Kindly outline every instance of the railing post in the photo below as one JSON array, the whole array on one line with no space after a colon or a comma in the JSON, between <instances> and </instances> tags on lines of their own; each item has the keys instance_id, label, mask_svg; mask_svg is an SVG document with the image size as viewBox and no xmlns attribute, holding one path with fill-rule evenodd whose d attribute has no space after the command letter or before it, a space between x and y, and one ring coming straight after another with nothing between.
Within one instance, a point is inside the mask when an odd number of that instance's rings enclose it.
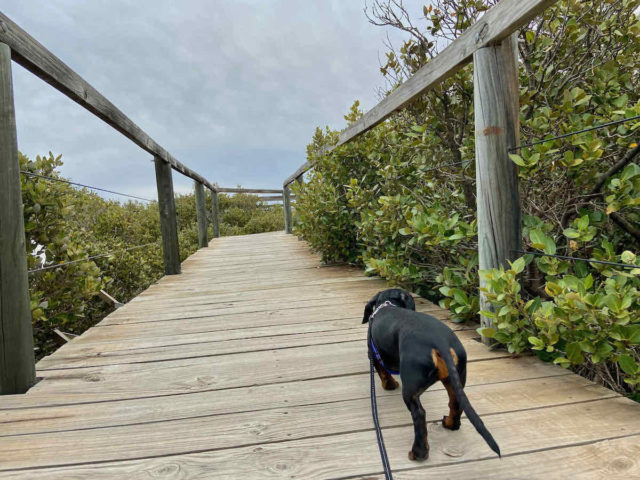
<instances>
[{"instance_id":1,"label":"railing post","mask_svg":"<svg viewBox=\"0 0 640 480\"><path fill-rule=\"evenodd\" d=\"M292 218L291 214L290 193L290 189L289 185L285 185L283 191L283 200L285 228L285 234L292 234Z\"/></svg>"},{"instance_id":2,"label":"railing post","mask_svg":"<svg viewBox=\"0 0 640 480\"><path fill-rule=\"evenodd\" d=\"M159 157L154 158L158 199L158 205L162 237L163 254L165 270L166 275L180 274L181 270L176 213L174 195L171 166Z\"/></svg>"},{"instance_id":3,"label":"railing post","mask_svg":"<svg viewBox=\"0 0 640 480\"><path fill-rule=\"evenodd\" d=\"M0 395L25 393L35 382L35 366L33 337L26 254L26 245L21 191L20 170L17 146L17 136L13 95L11 60L11 50L6 44L0 43Z\"/></svg>"},{"instance_id":4,"label":"railing post","mask_svg":"<svg viewBox=\"0 0 640 480\"><path fill-rule=\"evenodd\" d=\"M479 269L484 270L508 266L507 261L515 258L514 250L521 250L522 245L521 230L521 216L517 166L509 158L508 149L519 144L519 102L517 60L517 38L513 35L497 45L483 48L474 53L474 96L477 202ZM488 327L493 325L492 319L482 316L481 326ZM480 305L483 310L489 309L480 294ZM484 343L490 343L489 339L483 338ZM481 278L479 286L485 285Z\"/></svg>"},{"instance_id":5,"label":"railing post","mask_svg":"<svg viewBox=\"0 0 640 480\"><path fill-rule=\"evenodd\" d=\"M212 216L213 234L214 239L220 237L219 212L219 204L218 193L214 191L211 191Z\"/></svg>"},{"instance_id":6,"label":"railing post","mask_svg":"<svg viewBox=\"0 0 640 480\"><path fill-rule=\"evenodd\" d=\"M208 246L207 231L206 209L204 187L202 183L195 181L195 190L196 212L197 216L198 238L198 245L200 249Z\"/></svg>"}]
</instances>

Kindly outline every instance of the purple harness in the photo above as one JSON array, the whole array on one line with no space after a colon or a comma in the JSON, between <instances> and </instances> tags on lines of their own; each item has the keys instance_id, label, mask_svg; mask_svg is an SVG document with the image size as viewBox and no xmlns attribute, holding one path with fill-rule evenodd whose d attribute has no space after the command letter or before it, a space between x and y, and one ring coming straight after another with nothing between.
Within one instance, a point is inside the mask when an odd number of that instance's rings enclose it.
<instances>
[{"instance_id":1,"label":"purple harness","mask_svg":"<svg viewBox=\"0 0 640 480\"><path fill-rule=\"evenodd\" d=\"M386 367L379 353L379 352L374 343L371 334L370 336L370 348L373 353L375 358L384 369L389 373L393 375L398 375L399 373L398 371L394 371ZM369 321L370 325L376 314L383 308L389 306L395 306L392 302L386 301L379 306L378 306L370 316Z\"/></svg>"}]
</instances>

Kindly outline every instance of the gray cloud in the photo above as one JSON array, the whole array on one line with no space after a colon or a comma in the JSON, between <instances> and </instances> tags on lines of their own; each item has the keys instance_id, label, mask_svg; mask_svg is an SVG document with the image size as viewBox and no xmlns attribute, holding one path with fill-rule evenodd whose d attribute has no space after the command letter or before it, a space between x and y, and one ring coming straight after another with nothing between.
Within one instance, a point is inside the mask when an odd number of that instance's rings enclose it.
<instances>
[{"instance_id":1,"label":"gray cloud","mask_svg":"<svg viewBox=\"0 0 640 480\"><path fill-rule=\"evenodd\" d=\"M4 0L3 11L93 85L173 155L205 177L224 186L276 187L305 160L305 148L316 126L344 127L343 115L356 98L367 110L377 102L376 88L384 83L379 71L378 58L386 31L369 24L362 11L364 4L359 0L252 0L238 1L184 0L91 1L65 0ZM148 154L33 75L15 65L14 80L20 149L29 156L50 151L63 154L63 174L75 180L155 198L155 176ZM176 173L174 179L178 191L191 190L191 181ZM399 34L390 32L399 43Z\"/></svg>"}]
</instances>

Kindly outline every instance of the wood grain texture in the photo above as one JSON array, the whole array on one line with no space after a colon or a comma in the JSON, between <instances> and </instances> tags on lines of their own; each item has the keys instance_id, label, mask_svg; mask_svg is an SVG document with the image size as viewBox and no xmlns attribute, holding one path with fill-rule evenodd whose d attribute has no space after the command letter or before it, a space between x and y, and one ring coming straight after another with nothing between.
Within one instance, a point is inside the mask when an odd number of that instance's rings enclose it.
<instances>
[{"instance_id":1,"label":"wood grain texture","mask_svg":"<svg viewBox=\"0 0 640 480\"><path fill-rule=\"evenodd\" d=\"M144 150L170 164L172 168L186 176L204 184L210 189L215 190L214 186L203 177L181 163L149 136L128 117L79 75L54 55L5 15L0 12L0 42L6 43L11 49L11 55L13 60L40 78L111 126Z\"/></svg>"},{"instance_id":2,"label":"wood grain texture","mask_svg":"<svg viewBox=\"0 0 640 480\"><path fill-rule=\"evenodd\" d=\"M281 195L275 195L271 196L260 196L257 198L261 201L266 202L283 201L283 196Z\"/></svg>"},{"instance_id":3,"label":"wood grain texture","mask_svg":"<svg viewBox=\"0 0 640 480\"><path fill-rule=\"evenodd\" d=\"M5 473L6 478L52 478L45 475L57 475L61 478L112 478L136 478L154 472L167 478L232 478L243 479L286 478L323 479L348 477L381 472L374 430L365 431L348 430L338 435L314 436L311 431L306 438L277 442L258 442L233 448L216 450L207 449L168 458L147 458L72 467L64 467ZM573 405L518 411L485 416L485 423L503 447L505 457L525 454L544 449L560 449L575 446L577 435L586 445L621 436L621 429L629 436L640 434L640 424L636 417L630 423L624 416L636 410L637 405L627 399L613 398L584 403L578 416ZM439 421L428 425L429 437L431 448L429 460L423 463L426 473L430 469L452 464L465 465L470 473L482 462L495 458L467 420L463 419L460 431L449 431L442 428ZM392 468L400 470L416 468L417 464L406 457L413 438L412 425L384 428L385 440ZM219 441L214 426L209 426L209 435L193 438L190 449L204 441ZM17 449L8 460L15 464L26 454ZM137 435L131 438L144 451L145 435ZM256 436L269 435L259 423L253 426ZM314 424L320 428L333 422L332 416L324 416L323 421ZM590 468L603 474L607 471L596 460ZM622 457L624 465L637 465L637 459ZM466 479L465 473L447 478ZM34 463L39 461L37 450L33 455ZM280 423L287 424L287 416L283 415ZM556 457L556 461L563 463L564 459Z\"/></svg>"},{"instance_id":4,"label":"wood grain texture","mask_svg":"<svg viewBox=\"0 0 640 480\"><path fill-rule=\"evenodd\" d=\"M346 432L368 431L372 428L367 397L354 400L342 401L218 415L203 414L185 418L80 430L43 432L0 437L0 470L33 466L63 465L71 462L120 460L132 458L181 454L192 451L194 446L206 444L210 451L247 445L263 445L321 436L339 436ZM478 411L489 425L505 423L504 417L513 418L512 411L529 410L521 413L523 418L514 419L511 436L526 429L525 421L540 413L529 411L538 408L563 411L572 405L553 405L559 396L542 382L535 382L527 386L538 387L549 397L524 395L512 404L505 402L479 402ZM410 415L399 393L380 397L381 425L384 429L399 428L403 430L410 421ZM425 395L423 400L428 406L427 422L437 422L447 410L448 398L444 391L436 390ZM620 401L610 391L608 397L587 394L586 400L601 405L598 411L603 412L609 404ZM480 394L495 397L504 390L499 384L475 389ZM611 416L608 433L616 426L624 425L620 412ZM136 448L123 455L121 443L136 439ZM640 422L630 422L627 426L629 433L640 433ZM571 421L565 418L563 424L569 426ZM592 435L596 433L595 429L587 428ZM433 440L434 447L442 447ZM464 443L458 446L464 452ZM53 444L58 450L54 454Z\"/></svg>"},{"instance_id":5,"label":"wood grain texture","mask_svg":"<svg viewBox=\"0 0 640 480\"><path fill-rule=\"evenodd\" d=\"M374 478L380 474L380 461L370 418L366 329L361 323L364 305L374 291L385 288L384 282L347 267L318 268L320 259L303 243L281 231L253 236L221 237L183 262L183 275L165 277L93 328L38 363L38 373L44 379L26 394L0 397L0 478L176 478L214 478L247 479L278 478ZM640 434L640 406L566 370L531 356L513 358L505 352L490 350L476 340L475 327L448 324L455 328L469 355L466 394L504 451L503 462L547 451L553 452L548 461L564 471L562 452L622 436ZM410 417L399 391L378 390L381 420L394 474L425 478L431 470L446 478L465 479L493 464L494 455L465 419L459 432L444 431L438 423L447 410L448 397L441 383L429 388L422 397L429 423L431 458L422 464L406 459L413 435ZM583 455L582 472L633 472L636 451L623 444L614 469L593 464ZM447 321L447 314L425 300L416 297L417 307ZM521 472L536 471L536 464L515 462ZM540 470L553 472L552 464Z\"/></svg>"},{"instance_id":6,"label":"wood grain texture","mask_svg":"<svg viewBox=\"0 0 640 480\"><path fill-rule=\"evenodd\" d=\"M206 248L208 245L207 226L206 205L204 187L202 183L196 181L194 184L195 192L196 214L197 219L198 241L198 248Z\"/></svg>"},{"instance_id":7,"label":"wood grain texture","mask_svg":"<svg viewBox=\"0 0 640 480\"><path fill-rule=\"evenodd\" d=\"M282 194L284 190L274 189L262 189L240 188L217 188L218 193L237 193L260 194L275 194L277 193Z\"/></svg>"},{"instance_id":8,"label":"wood grain texture","mask_svg":"<svg viewBox=\"0 0 640 480\"><path fill-rule=\"evenodd\" d=\"M285 179L283 183L283 188L295 181L303 175L314 166L308 161L302 165L291 175Z\"/></svg>"},{"instance_id":9,"label":"wood grain texture","mask_svg":"<svg viewBox=\"0 0 640 480\"><path fill-rule=\"evenodd\" d=\"M509 266L508 261L518 256L514 251L522 249L521 226L521 214L517 167L508 156L509 148L516 146L519 142L519 98L517 64L517 38L512 36L504 40L501 44L479 49L474 53L474 94L476 169L479 270L485 270ZM482 310L491 310L481 292L480 299ZM481 324L488 327L493 325L492 319L482 316ZM480 276L480 289L485 286L484 277Z\"/></svg>"},{"instance_id":10,"label":"wood grain texture","mask_svg":"<svg viewBox=\"0 0 640 480\"><path fill-rule=\"evenodd\" d=\"M558 0L502 0L488 11L476 22L432 60L419 70L410 78L390 93L380 102L350 126L341 132L337 144L326 151L346 143L374 127L419 96L448 78L469 62L477 50L497 43L510 36L513 32L527 23L546 8L554 4ZM311 169L312 165L307 161L284 181L283 185L287 185L294 181L297 176Z\"/></svg>"},{"instance_id":11,"label":"wood grain texture","mask_svg":"<svg viewBox=\"0 0 640 480\"><path fill-rule=\"evenodd\" d=\"M155 165L156 181L158 196L158 205L162 240L164 267L165 275L173 275L180 274L181 270L177 224L172 174L172 170L168 164L157 157L154 160Z\"/></svg>"},{"instance_id":12,"label":"wood grain texture","mask_svg":"<svg viewBox=\"0 0 640 480\"><path fill-rule=\"evenodd\" d=\"M285 186L283 196L284 209L283 207L284 212L285 234L292 234L292 212L291 205L290 190L289 186Z\"/></svg>"},{"instance_id":13,"label":"wood grain texture","mask_svg":"<svg viewBox=\"0 0 640 480\"><path fill-rule=\"evenodd\" d=\"M640 469L640 434L593 442L588 444L557 449L545 449L535 452L503 457L502 459L488 459L481 462L473 462L469 464L449 464L432 468L426 466L408 471L394 473L394 480L423 480L427 478L458 478L468 480L538 480L561 479L590 480L628 480L636 477ZM357 478L357 480L385 480L381 472Z\"/></svg>"},{"instance_id":14,"label":"wood grain texture","mask_svg":"<svg viewBox=\"0 0 640 480\"><path fill-rule=\"evenodd\" d=\"M11 53L7 45L0 43L0 391L0 395L23 393L35 383L35 365L26 254L26 247L21 186L12 80Z\"/></svg>"},{"instance_id":15,"label":"wood grain texture","mask_svg":"<svg viewBox=\"0 0 640 480\"><path fill-rule=\"evenodd\" d=\"M211 212L212 216L213 238L217 238L220 237L220 223L219 202L218 193L214 191L211 191L211 200L212 210Z\"/></svg>"}]
</instances>

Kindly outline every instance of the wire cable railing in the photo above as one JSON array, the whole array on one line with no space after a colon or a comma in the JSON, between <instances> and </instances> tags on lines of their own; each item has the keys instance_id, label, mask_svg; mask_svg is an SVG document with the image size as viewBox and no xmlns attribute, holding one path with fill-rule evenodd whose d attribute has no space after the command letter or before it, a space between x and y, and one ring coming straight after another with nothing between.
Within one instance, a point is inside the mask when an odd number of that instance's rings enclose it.
<instances>
[{"instance_id":1,"label":"wire cable railing","mask_svg":"<svg viewBox=\"0 0 640 480\"><path fill-rule=\"evenodd\" d=\"M531 255L543 257L548 257L571 261L575 262L580 261L591 263L618 267L624 269L640 269L640 265L627 264L600 260L566 256L561 255L549 254L539 252L516 250L514 250L511 252L526 255Z\"/></svg>"},{"instance_id":2,"label":"wire cable railing","mask_svg":"<svg viewBox=\"0 0 640 480\"><path fill-rule=\"evenodd\" d=\"M156 200L149 199L120 192L114 191L93 186L70 181L65 179L43 175L21 170L20 173L27 176L45 179L49 181L53 181L67 184L81 187L113 194L135 199L148 202L155 202Z\"/></svg>"},{"instance_id":3,"label":"wire cable railing","mask_svg":"<svg viewBox=\"0 0 640 480\"><path fill-rule=\"evenodd\" d=\"M158 245L159 240L145 244L127 248L90 256L82 259L74 260L46 266L28 270L28 273L31 274L43 271L48 270L64 267L71 265L90 261L98 258L102 258L111 256L116 254L139 249L155 245Z\"/></svg>"},{"instance_id":4,"label":"wire cable railing","mask_svg":"<svg viewBox=\"0 0 640 480\"><path fill-rule=\"evenodd\" d=\"M625 123L636 120L640 120L640 115L630 117L597 125L580 130L553 137L519 145L508 149L509 153L512 153L520 149L538 145L561 139L567 138L592 131L601 129Z\"/></svg>"}]
</instances>

